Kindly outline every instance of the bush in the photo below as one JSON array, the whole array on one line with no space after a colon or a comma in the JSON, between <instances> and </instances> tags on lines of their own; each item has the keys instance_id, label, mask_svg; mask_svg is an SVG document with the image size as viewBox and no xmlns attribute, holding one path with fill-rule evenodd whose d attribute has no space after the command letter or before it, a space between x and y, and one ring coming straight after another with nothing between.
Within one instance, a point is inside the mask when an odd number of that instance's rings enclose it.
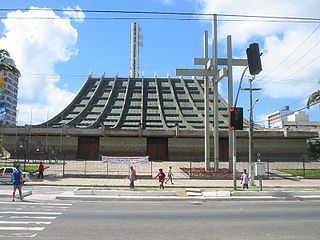
<instances>
[{"instance_id":1,"label":"bush","mask_svg":"<svg viewBox=\"0 0 320 240\"><path fill-rule=\"evenodd\" d=\"M311 140L307 140L307 148L309 152L311 157L315 160L319 161L320 159L320 139L309 139Z\"/></svg>"}]
</instances>

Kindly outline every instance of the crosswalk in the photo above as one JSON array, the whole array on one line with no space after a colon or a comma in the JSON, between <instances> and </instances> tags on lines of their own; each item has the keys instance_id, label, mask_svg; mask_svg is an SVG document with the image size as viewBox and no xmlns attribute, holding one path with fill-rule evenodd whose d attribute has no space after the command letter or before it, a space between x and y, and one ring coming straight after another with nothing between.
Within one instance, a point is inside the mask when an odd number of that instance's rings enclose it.
<instances>
[{"instance_id":1,"label":"crosswalk","mask_svg":"<svg viewBox=\"0 0 320 240\"><path fill-rule=\"evenodd\" d=\"M14 237L29 238L36 237L39 232L43 230L72 205L71 203L35 202L20 202L0 202L0 238L10 238Z\"/></svg>"}]
</instances>

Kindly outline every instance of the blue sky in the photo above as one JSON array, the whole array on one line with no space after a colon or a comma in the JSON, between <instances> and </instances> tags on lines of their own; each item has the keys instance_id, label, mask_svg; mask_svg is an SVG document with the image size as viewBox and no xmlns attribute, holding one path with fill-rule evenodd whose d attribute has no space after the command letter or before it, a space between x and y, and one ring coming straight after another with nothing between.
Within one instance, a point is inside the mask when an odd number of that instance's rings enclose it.
<instances>
[{"instance_id":1,"label":"blue sky","mask_svg":"<svg viewBox=\"0 0 320 240\"><path fill-rule=\"evenodd\" d=\"M40 123L52 117L64 108L72 99L84 83L91 70L94 76L100 77L104 71L109 78L118 75L126 78L129 74L130 36L130 24L137 21L141 26L144 37L140 57L140 74L151 78L156 71L158 77L175 76L175 68L198 68L193 65L193 58L203 56L203 32L208 29L211 36L211 22L202 20L188 21L155 19L151 20L133 19L123 20L105 19L115 17L159 17L159 15L132 14L96 13L80 12L79 19L69 19L70 12L55 11L51 9L106 10L180 12L257 15L269 16L320 17L318 0L311 0L298 3L291 0L278 1L274 0L258 0L254 9L249 0L238 1L234 0L129 0L109 1L93 0L89 1L51 0L13 0L1 2L1 8L14 9L10 11L0 11L2 21L0 25L0 48L8 49L22 74L19 86L18 119L19 124ZM304 107L308 95L319 89L320 70L318 57L320 32L317 28L320 23L266 22L248 20L247 18L222 17L218 19L231 21L220 21L218 25L219 47L219 57L225 57L225 41L227 35L232 35L234 58L245 58L245 50L251 42L258 42L263 53L262 60L263 70L254 83L254 87L261 87L262 91L253 95L260 100L254 108L255 122L263 124L264 115L279 110L288 105L294 110ZM306 111L312 121L320 121L319 104ZM241 91L238 105L248 109L248 92ZM234 68L235 87L237 87L243 68ZM226 78L220 83L220 94L226 97ZM244 87L246 87L249 74L244 77ZM61 18L59 19L42 19L38 18ZM199 18L194 15L187 18ZM106 18L100 20L91 18ZM39 11L45 7L46 11Z\"/></svg>"}]
</instances>

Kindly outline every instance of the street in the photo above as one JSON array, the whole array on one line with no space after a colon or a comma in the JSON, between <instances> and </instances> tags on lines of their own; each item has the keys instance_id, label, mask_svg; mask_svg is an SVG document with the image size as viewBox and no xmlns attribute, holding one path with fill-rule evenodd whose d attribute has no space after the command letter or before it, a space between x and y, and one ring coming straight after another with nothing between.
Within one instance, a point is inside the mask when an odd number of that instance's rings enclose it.
<instances>
[{"instance_id":1,"label":"street","mask_svg":"<svg viewBox=\"0 0 320 240\"><path fill-rule=\"evenodd\" d=\"M130 202L122 202L118 201L108 202L55 201L45 202L12 202L2 200L0 204L1 213L0 218L0 232L1 238L10 239L16 239L16 237L34 237L34 239L137 239L151 239L155 238L180 240L185 239L230 239L234 240L273 239L306 239L311 240L320 238L320 201L251 202Z\"/></svg>"}]
</instances>

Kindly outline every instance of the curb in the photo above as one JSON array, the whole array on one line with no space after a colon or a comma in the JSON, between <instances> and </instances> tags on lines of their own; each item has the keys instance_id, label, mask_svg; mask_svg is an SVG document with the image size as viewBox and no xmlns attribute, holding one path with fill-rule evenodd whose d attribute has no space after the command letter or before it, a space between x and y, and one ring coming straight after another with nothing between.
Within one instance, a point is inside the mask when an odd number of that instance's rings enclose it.
<instances>
[{"instance_id":1,"label":"curb","mask_svg":"<svg viewBox=\"0 0 320 240\"><path fill-rule=\"evenodd\" d=\"M60 195L55 198L61 200L70 200L93 201L153 201L157 202L164 201L178 201L199 202L222 201L293 201L316 200L320 200L320 196L307 196L309 197L304 196L284 197L210 197L212 198L206 197L153 197L143 196L139 197L127 196L81 196L74 196Z\"/></svg>"},{"instance_id":2,"label":"curb","mask_svg":"<svg viewBox=\"0 0 320 240\"><path fill-rule=\"evenodd\" d=\"M161 201L181 201L196 202L219 201L292 201L315 200L320 200L320 195L292 195L284 196L286 195L278 196L265 195L259 196L219 196L219 194L216 196L190 196L186 197L170 196L151 196L139 195L140 196L127 195L76 195L72 192L65 192L55 197L59 200L71 200L94 201L156 201L154 202Z\"/></svg>"}]
</instances>

